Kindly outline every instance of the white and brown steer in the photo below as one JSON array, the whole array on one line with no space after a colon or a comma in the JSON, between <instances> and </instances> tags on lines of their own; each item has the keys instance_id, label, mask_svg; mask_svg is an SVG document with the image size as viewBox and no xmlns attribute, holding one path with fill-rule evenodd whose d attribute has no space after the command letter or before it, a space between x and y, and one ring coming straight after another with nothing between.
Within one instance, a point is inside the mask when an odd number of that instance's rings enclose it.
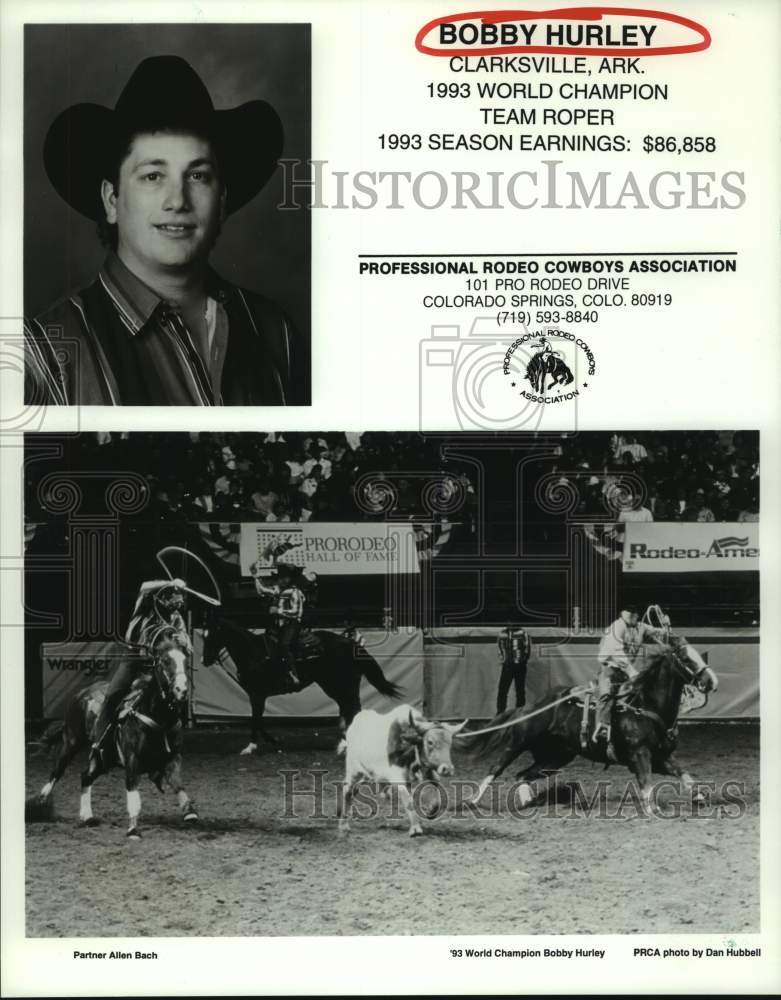
<instances>
[{"instance_id":1,"label":"white and brown steer","mask_svg":"<svg viewBox=\"0 0 781 1000\"><path fill-rule=\"evenodd\" d=\"M410 820L409 836L422 835L423 831L413 807L411 781L436 780L453 774L451 747L453 736L465 726L468 720L458 725L426 720L419 711L408 705L401 705L385 715L365 709L355 716L338 751L346 753L346 767L342 800L339 804L339 833L348 832L354 788L362 781L376 781L382 793L389 794L391 785L398 785L400 800Z\"/></svg>"}]
</instances>

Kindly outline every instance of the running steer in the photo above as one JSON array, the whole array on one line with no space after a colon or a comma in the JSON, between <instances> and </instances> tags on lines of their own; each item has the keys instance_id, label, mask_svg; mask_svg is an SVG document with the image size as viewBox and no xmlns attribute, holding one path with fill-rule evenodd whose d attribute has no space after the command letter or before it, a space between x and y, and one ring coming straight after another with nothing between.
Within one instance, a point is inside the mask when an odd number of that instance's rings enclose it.
<instances>
[{"instance_id":1,"label":"running steer","mask_svg":"<svg viewBox=\"0 0 781 1000\"><path fill-rule=\"evenodd\" d=\"M398 785L400 800L410 820L410 837L422 835L423 831L414 810L411 789L412 781L436 780L452 774L451 747L453 736L463 728L468 720L459 725L425 720L420 713L409 705L402 705L386 714L380 714L372 710L363 710L355 716L337 752L346 752L346 769L342 799L339 805L339 833L348 832L354 789L361 781L377 781L380 790L388 796L391 785Z\"/></svg>"}]
</instances>

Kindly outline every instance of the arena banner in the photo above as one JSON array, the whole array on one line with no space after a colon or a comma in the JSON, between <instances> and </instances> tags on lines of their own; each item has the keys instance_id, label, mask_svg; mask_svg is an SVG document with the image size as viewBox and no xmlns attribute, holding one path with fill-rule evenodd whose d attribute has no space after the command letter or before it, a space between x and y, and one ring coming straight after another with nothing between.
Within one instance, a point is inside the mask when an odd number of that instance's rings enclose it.
<instances>
[{"instance_id":1,"label":"arena banner","mask_svg":"<svg viewBox=\"0 0 781 1000\"><path fill-rule=\"evenodd\" d=\"M42 647L43 713L46 718L62 717L70 701L81 689L94 682L107 679L120 662L135 654L123 644L100 642L67 642L63 643L44 643Z\"/></svg>"},{"instance_id":2,"label":"arena banner","mask_svg":"<svg viewBox=\"0 0 781 1000\"><path fill-rule=\"evenodd\" d=\"M495 711L497 689L501 667L497 653L495 629L476 627L468 630L439 629L427 638L424 647L427 710L434 716L448 719L493 717ZM686 717L691 720L752 719L759 717L759 634L757 628L733 629L701 628L684 634L719 677L719 690L710 696L706 706ZM532 642L532 653L526 674L526 703L531 705L555 687L586 683L597 676L599 635L584 635L567 638L551 629L541 628L528 629ZM507 707L514 707L514 692L511 688Z\"/></svg>"},{"instance_id":3,"label":"arena banner","mask_svg":"<svg viewBox=\"0 0 781 1000\"><path fill-rule=\"evenodd\" d=\"M403 631L392 633L376 630L362 630L366 648L379 664L387 679L402 688L402 699L409 704L421 708L423 700L423 648L422 633L418 630ZM193 711L196 718L226 717L244 718L250 716L250 705L248 697L237 681L235 666L227 655L220 665L204 667L201 660L202 636L200 629L195 629L193 637L194 648ZM264 715L268 717L334 717L337 713L337 706L314 684L293 695L284 695L268 698ZM363 708L386 712L394 704L363 679L360 694Z\"/></svg>"},{"instance_id":4,"label":"arena banner","mask_svg":"<svg viewBox=\"0 0 781 1000\"><path fill-rule=\"evenodd\" d=\"M240 533L240 562L242 576L251 576L250 567L257 562L261 568L271 568L275 562L287 563L322 574L406 574L419 572L419 560L414 526L407 524L383 523L316 523L287 523L271 525L267 523L242 523Z\"/></svg>"},{"instance_id":5,"label":"arena banner","mask_svg":"<svg viewBox=\"0 0 781 1000\"><path fill-rule=\"evenodd\" d=\"M630 522L625 525L623 556L623 572L643 573L720 572L759 570L759 524L755 522L737 523L698 523Z\"/></svg>"}]
</instances>

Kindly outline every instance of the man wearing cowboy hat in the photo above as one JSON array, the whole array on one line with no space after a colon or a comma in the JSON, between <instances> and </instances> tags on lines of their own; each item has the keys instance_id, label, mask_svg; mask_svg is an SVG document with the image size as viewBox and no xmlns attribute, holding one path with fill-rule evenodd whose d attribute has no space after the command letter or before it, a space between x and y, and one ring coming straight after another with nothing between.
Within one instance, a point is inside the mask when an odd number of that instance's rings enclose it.
<instances>
[{"instance_id":1,"label":"man wearing cowboy hat","mask_svg":"<svg viewBox=\"0 0 781 1000\"><path fill-rule=\"evenodd\" d=\"M298 584L299 572L295 567L285 563L276 563L271 584L265 583L261 575L261 564L255 561L250 568L250 574L254 577L257 594L270 601L269 614L278 644L280 661L286 672L289 685L292 691L298 690L301 682L297 671L296 658L296 646L302 627L302 622L306 596ZM283 552L292 546L281 549Z\"/></svg>"},{"instance_id":2,"label":"man wearing cowboy hat","mask_svg":"<svg viewBox=\"0 0 781 1000\"><path fill-rule=\"evenodd\" d=\"M93 104L78 104L63 111L50 127L44 145L44 166L54 188L74 209L96 222L109 251L97 280L27 324L26 402L69 405L283 405L291 402L294 347L289 321L273 301L225 282L208 265L223 219L250 201L272 176L282 151L284 129L274 109L264 101L252 101L230 110L215 110L205 85L187 62L173 55L145 59L131 76L113 110Z\"/></svg>"},{"instance_id":3,"label":"man wearing cowboy hat","mask_svg":"<svg viewBox=\"0 0 781 1000\"><path fill-rule=\"evenodd\" d=\"M125 633L125 641L132 645L150 647L154 640L155 631L168 625L177 631L185 648L192 654L192 647L187 633L183 615L186 607L186 584L183 579L146 580L140 586L132 616ZM132 686L133 682L145 663L144 659L132 659L128 657L122 660L110 678L103 703L93 728L94 741L91 750L91 757L98 755L104 741L114 722L117 710Z\"/></svg>"},{"instance_id":4,"label":"man wearing cowboy hat","mask_svg":"<svg viewBox=\"0 0 781 1000\"><path fill-rule=\"evenodd\" d=\"M298 583L299 574L296 568L288 564L280 563L277 568L279 590L269 611L276 625L280 659L287 669L288 676L294 690L298 689L301 683L297 670L296 659L296 648L301 629L305 600L305 596Z\"/></svg>"},{"instance_id":5,"label":"man wearing cowboy hat","mask_svg":"<svg viewBox=\"0 0 781 1000\"><path fill-rule=\"evenodd\" d=\"M606 630L601 640L598 655L600 670L597 681L598 695L596 706L596 723L592 738L595 743L604 738L610 743L611 716L614 687L624 676L631 680L640 673L635 665L645 643L665 641L670 621L666 614L662 619L662 628L654 628L639 619L639 608L632 603L624 602L619 617Z\"/></svg>"},{"instance_id":6,"label":"man wearing cowboy hat","mask_svg":"<svg viewBox=\"0 0 781 1000\"><path fill-rule=\"evenodd\" d=\"M499 634L497 641L497 653L502 666L497 693L496 711L498 715L506 710L508 693L511 685L515 687L515 709L523 708L526 700L525 691L527 665L531 654L531 640L525 629L516 625L512 619L508 619L506 626Z\"/></svg>"}]
</instances>

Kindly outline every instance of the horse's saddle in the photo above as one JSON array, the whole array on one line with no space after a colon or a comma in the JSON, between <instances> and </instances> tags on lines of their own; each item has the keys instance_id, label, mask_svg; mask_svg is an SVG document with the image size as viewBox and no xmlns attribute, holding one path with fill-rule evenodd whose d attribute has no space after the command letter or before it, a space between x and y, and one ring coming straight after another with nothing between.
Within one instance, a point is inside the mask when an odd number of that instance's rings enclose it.
<instances>
[{"instance_id":1,"label":"horse's saddle","mask_svg":"<svg viewBox=\"0 0 781 1000\"><path fill-rule=\"evenodd\" d=\"M667 730L661 717L649 709L637 706L628 702L628 697L634 690L634 684L628 679L613 686L611 697L611 731L617 712L630 711L647 717L655 721L665 730L663 740L669 752L674 749L677 738L677 723ZM582 708L581 724L579 736L581 748L586 749L594 733L596 722L596 706L599 695L596 678L589 683L572 690L573 698ZM608 747L608 757L616 756L611 741Z\"/></svg>"},{"instance_id":2,"label":"horse's saddle","mask_svg":"<svg viewBox=\"0 0 781 1000\"><path fill-rule=\"evenodd\" d=\"M117 713L117 719L120 720L126 717L130 712L136 708L152 678L150 673L141 673L133 681L130 689L120 703Z\"/></svg>"},{"instance_id":3,"label":"horse's saddle","mask_svg":"<svg viewBox=\"0 0 781 1000\"><path fill-rule=\"evenodd\" d=\"M597 681L594 679L588 683L573 689L572 694L574 700L582 709L580 732L580 746L585 749L588 745L594 732L596 724L596 707L599 696ZM613 686L611 697L611 720L614 716L616 711L626 707L626 700L633 687L631 681L627 680Z\"/></svg>"}]
</instances>

